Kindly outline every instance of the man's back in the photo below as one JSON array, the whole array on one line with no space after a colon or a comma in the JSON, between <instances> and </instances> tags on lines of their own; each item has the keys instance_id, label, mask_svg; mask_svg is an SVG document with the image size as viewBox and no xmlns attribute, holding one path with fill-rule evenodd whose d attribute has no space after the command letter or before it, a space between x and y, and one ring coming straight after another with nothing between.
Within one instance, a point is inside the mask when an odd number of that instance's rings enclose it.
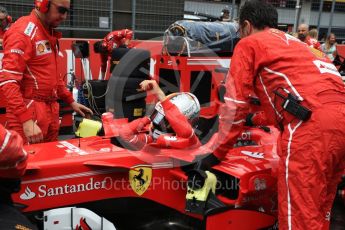
<instances>
[{"instance_id":1,"label":"man's back","mask_svg":"<svg viewBox=\"0 0 345 230\"><path fill-rule=\"evenodd\" d=\"M305 105L311 108L311 109L319 105L317 95L323 91L330 90L340 91L345 93L344 85L337 70L329 61L323 53L309 47L304 43L293 37L278 30L270 29L242 39L238 44L235 52L241 54L231 60L235 70L230 73L235 77L242 75L237 73L247 66L254 65L254 72L250 76L257 76L253 79L243 79L244 84L247 80L249 85L253 80L255 93L260 98L267 99L262 101L264 108L268 109L267 114L274 114L273 107L277 97L275 91L285 89L304 101ZM246 57L250 60L255 60L254 63L246 63ZM275 124L275 119L270 121ZM248 92L243 95L249 94L252 92ZM243 58L239 57L243 55Z\"/></svg>"}]
</instances>

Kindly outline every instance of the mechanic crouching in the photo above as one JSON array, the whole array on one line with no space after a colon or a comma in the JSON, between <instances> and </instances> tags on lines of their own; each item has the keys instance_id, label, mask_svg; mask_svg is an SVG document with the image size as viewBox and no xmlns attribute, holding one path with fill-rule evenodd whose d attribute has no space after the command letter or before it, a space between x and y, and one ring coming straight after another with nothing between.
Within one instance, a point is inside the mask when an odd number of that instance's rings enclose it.
<instances>
[{"instance_id":1,"label":"mechanic crouching","mask_svg":"<svg viewBox=\"0 0 345 230\"><path fill-rule=\"evenodd\" d=\"M101 60L101 69L102 79L105 79L106 70L109 57L111 56L114 49L119 48L126 48L130 47L130 43L132 39L133 35L133 31L128 29L122 29L124 30L119 30L113 31L106 35L103 40L99 41L94 44L94 48L95 52L100 54ZM110 72L112 72L112 69L110 69Z\"/></svg>"},{"instance_id":2,"label":"mechanic crouching","mask_svg":"<svg viewBox=\"0 0 345 230\"><path fill-rule=\"evenodd\" d=\"M279 229L329 229L331 210L337 187L345 167L345 91L344 84L336 68L325 55L295 38L277 29L278 13L274 7L259 0L250 0L245 3L241 9L239 18L241 39L235 48L226 84L225 102L220 111L219 130L218 138L215 143L215 152L209 156L215 161L223 159L230 148L232 148L244 125L246 116L251 108L249 98L253 95L257 95L262 105L263 112L268 115L266 124L275 126L281 130L281 136L278 144L280 157L278 181Z\"/></svg>"},{"instance_id":3,"label":"mechanic crouching","mask_svg":"<svg viewBox=\"0 0 345 230\"><path fill-rule=\"evenodd\" d=\"M35 8L30 15L22 17L15 22L5 34L3 43L4 45L4 56L2 62L3 68L0 74L0 89L5 96L7 101L7 127L18 132L22 136L24 143L35 143L52 141L56 141L58 137L59 123L59 105L56 99L61 99L72 107L73 110L84 116L86 112L92 114L92 111L86 107L74 101L71 92L67 90L65 83L57 70L57 58L59 51L58 38L62 37L60 32L54 31L56 27L67 18L67 14L70 8L70 0L35 0Z\"/></svg>"},{"instance_id":4,"label":"mechanic crouching","mask_svg":"<svg viewBox=\"0 0 345 230\"><path fill-rule=\"evenodd\" d=\"M36 229L26 218L22 213L13 206L13 203L11 198L11 194L20 190L20 177L24 174L27 163L27 154L22 147L23 143L22 138L16 132L7 130L0 124L0 229L12 230L19 229L24 229L28 230L32 229Z\"/></svg>"}]
</instances>

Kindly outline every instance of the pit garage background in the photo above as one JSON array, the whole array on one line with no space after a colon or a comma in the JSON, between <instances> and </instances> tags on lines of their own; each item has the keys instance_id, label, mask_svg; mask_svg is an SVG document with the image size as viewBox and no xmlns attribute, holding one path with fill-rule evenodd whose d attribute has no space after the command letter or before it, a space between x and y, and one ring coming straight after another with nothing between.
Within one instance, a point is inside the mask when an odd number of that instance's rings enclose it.
<instances>
[{"instance_id":1,"label":"pit garage background","mask_svg":"<svg viewBox=\"0 0 345 230\"><path fill-rule=\"evenodd\" d=\"M214 20L220 17L222 9L228 8L232 19L238 18L238 9L245 0L177 0L173 1L161 0L130 0L126 1L116 0L71 0L72 11L67 20L60 28L64 33L64 37L85 38L100 38L105 36L109 32L117 29L128 28L134 30L136 39L159 39L170 24L181 19L192 16L197 20ZM295 31L294 25L301 23L308 23L310 27L319 29L319 40L324 39L326 35L332 32L336 34L339 43L345 40L345 0L269 0L273 5L277 7L279 15L279 25L282 30L289 31ZM16 21L21 16L29 13L33 6L33 0L1 0L0 5L5 6Z\"/></svg>"}]
</instances>

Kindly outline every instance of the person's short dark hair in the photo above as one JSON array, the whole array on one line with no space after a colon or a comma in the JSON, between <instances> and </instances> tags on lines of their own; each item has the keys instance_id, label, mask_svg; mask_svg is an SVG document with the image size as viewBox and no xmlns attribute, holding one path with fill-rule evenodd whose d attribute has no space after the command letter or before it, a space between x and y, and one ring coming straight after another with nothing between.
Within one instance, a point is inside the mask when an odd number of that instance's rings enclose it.
<instances>
[{"instance_id":1,"label":"person's short dark hair","mask_svg":"<svg viewBox=\"0 0 345 230\"><path fill-rule=\"evenodd\" d=\"M222 9L222 13L226 13L229 14L230 12L228 7L226 7Z\"/></svg>"},{"instance_id":2,"label":"person's short dark hair","mask_svg":"<svg viewBox=\"0 0 345 230\"><path fill-rule=\"evenodd\" d=\"M104 54L108 52L107 51L106 47L103 47L102 45L103 41L102 40L100 41L96 41L98 42L94 43L94 52L96 53L100 53Z\"/></svg>"},{"instance_id":3,"label":"person's short dark hair","mask_svg":"<svg viewBox=\"0 0 345 230\"><path fill-rule=\"evenodd\" d=\"M255 0L250 0L245 2L245 3L241 8L239 17L239 21L240 25L243 25L244 21L246 20L250 22L256 28L261 30L265 28L266 27L274 28L278 28L278 14L276 8L275 8L270 4L266 3L265 1Z\"/></svg>"},{"instance_id":4,"label":"person's short dark hair","mask_svg":"<svg viewBox=\"0 0 345 230\"><path fill-rule=\"evenodd\" d=\"M7 17L8 13L8 12L6 8L2 6L0 6L0 13L4 13Z\"/></svg>"}]
</instances>

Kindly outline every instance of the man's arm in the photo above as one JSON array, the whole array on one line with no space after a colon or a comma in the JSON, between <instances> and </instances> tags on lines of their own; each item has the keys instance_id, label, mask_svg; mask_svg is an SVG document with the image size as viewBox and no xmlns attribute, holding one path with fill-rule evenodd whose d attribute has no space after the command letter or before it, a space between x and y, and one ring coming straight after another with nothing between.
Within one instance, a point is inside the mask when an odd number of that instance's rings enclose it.
<instances>
[{"instance_id":1,"label":"man's arm","mask_svg":"<svg viewBox=\"0 0 345 230\"><path fill-rule=\"evenodd\" d=\"M0 86L2 91L6 98L9 110L13 111L18 117L20 121L24 123L24 122L33 118L32 112L29 112L23 99L23 96L20 90L20 86L26 66L27 61L29 60L32 52L32 46L30 38L23 33L12 31L10 33L6 33L4 39L4 56L2 62L3 69L0 73Z\"/></svg>"},{"instance_id":2,"label":"man's arm","mask_svg":"<svg viewBox=\"0 0 345 230\"><path fill-rule=\"evenodd\" d=\"M23 143L22 139L16 132L7 130L0 125L0 178L18 178L24 174L27 163L27 153L23 149Z\"/></svg>"},{"instance_id":3,"label":"man's arm","mask_svg":"<svg viewBox=\"0 0 345 230\"><path fill-rule=\"evenodd\" d=\"M165 117L174 131L177 137L184 138L190 138L194 135L194 131L186 116L180 112L180 110L169 100L165 100L161 103L165 114Z\"/></svg>"},{"instance_id":4,"label":"man's arm","mask_svg":"<svg viewBox=\"0 0 345 230\"><path fill-rule=\"evenodd\" d=\"M161 135L157 140L157 144L163 147L184 148L191 147L191 146L199 143L198 139L195 134L193 129L188 120L171 101L166 99L166 96L159 86L155 80L145 80L140 84L141 90L146 91L155 95L157 99L161 102L165 115L165 117L171 126L177 136L171 137L165 135Z\"/></svg>"},{"instance_id":5,"label":"man's arm","mask_svg":"<svg viewBox=\"0 0 345 230\"><path fill-rule=\"evenodd\" d=\"M102 78L105 79L107 67L108 61L108 53L100 53L101 61L101 68Z\"/></svg>"},{"instance_id":6,"label":"man's arm","mask_svg":"<svg viewBox=\"0 0 345 230\"><path fill-rule=\"evenodd\" d=\"M123 140L132 145L133 148L139 149L143 148L146 144L150 143L153 141L152 137L148 135L144 132L142 132L146 126L147 125L151 123L150 119L147 117L142 117L144 118L139 118L121 127L119 131L119 135Z\"/></svg>"},{"instance_id":7,"label":"man's arm","mask_svg":"<svg viewBox=\"0 0 345 230\"><path fill-rule=\"evenodd\" d=\"M165 100L166 96L164 92L161 89L155 80L145 80L141 82L139 86L140 86L140 89L137 90L141 91L145 91L149 93L150 94L154 94L157 99L162 102L163 101Z\"/></svg>"},{"instance_id":8,"label":"man's arm","mask_svg":"<svg viewBox=\"0 0 345 230\"><path fill-rule=\"evenodd\" d=\"M174 137L168 134L166 135L164 134L159 136L156 142L158 146L164 147L168 147L176 149L194 148L195 147L200 146L200 142L186 116L181 113L177 106L173 104L170 100L165 100L161 102L165 115L165 117L169 123L172 129L173 129L175 133Z\"/></svg>"},{"instance_id":9,"label":"man's arm","mask_svg":"<svg viewBox=\"0 0 345 230\"><path fill-rule=\"evenodd\" d=\"M128 29L125 29L124 32L124 40L125 38L124 43L124 45L127 47L129 47L131 41L133 36L133 31Z\"/></svg>"},{"instance_id":10,"label":"man's arm","mask_svg":"<svg viewBox=\"0 0 345 230\"><path fill-rule=\"evenodd\" d=\"M34 119L34 115L32 111L25 103L20 88L23 75L27 67L27 62L31 57L33 51L30 37L22 32L14 31L13 30L6 33L4 37L4 56L2 61L3 65L3 69L0 73L0 89L6 98L8 110L18 117L19 121L23 123L23 130L25 135L30 143L40 142L43 138L42 132L35 122Z\"/></svg>"},{"instance_id":11,"label":"man's arm","mask_svg":"<svg viewBox=\"0 0 345 230\"><path fill-rule=\"evenodd\" d=\"M236 48L231 62L231 66L226 82L226 86L225 103L221 106L219 116L219 126L218 137L213 145L215 148L214 155L219 159L223 159L228 151L232 148L235 143L238 136L243 129L246 120L246 116L249 112L249 99L251 95L255 95L253 91L253 86L254 78L257 74L256 67L260 61L257 56L255 48L256 46L250 41L246 40L246 42L239 43Z\"/></svg>"}]
</instances>

